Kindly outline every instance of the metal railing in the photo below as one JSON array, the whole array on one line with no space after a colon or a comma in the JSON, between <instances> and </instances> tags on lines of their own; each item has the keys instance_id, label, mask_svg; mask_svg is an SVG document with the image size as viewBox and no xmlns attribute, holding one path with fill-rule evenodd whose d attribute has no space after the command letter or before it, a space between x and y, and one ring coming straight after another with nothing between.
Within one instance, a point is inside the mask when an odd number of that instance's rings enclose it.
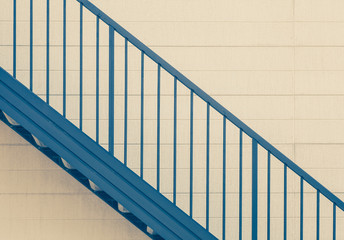
<instances>
[{"instance_id":1,"label":"metal railing","mask_svg":"<svg viewBox=\"0 0 344 240\"><path fill-rule=\"evenodd\" d=\"M217 139L221 149L222 160L221 172L222 176L221 191L221 233L217 233L217 237L224 239L229 239L229 231L236 232L238 239L243 239L243 197L244 193L243 186L244 171L243 159L245 143L244 134L250 139L251 157L251 213L250 220L252 239L258 239L258 177L259 173L258 164L259 149L263 149L268 157L259 161L266 161L267 178L266 183L266 233L267 239L271 239L271 187L272 157L278 159L283 165L283 239L287 239L288 197L288 172L293 172L300 178L299 201L300 210L299 223L300 240L304 235L304 182L308 183L316 192L316 230L316 238L320 239L320 195L325 197L333 204L332 223L332 238L336 240L336 213L338 209L344 211L344 203L336 196L235 116L163 59L90 2L86 0L77 0L80 5L80 34L79 51L80 57L79 128L83 131L83 111L84 107L83 96L83 68L83 12L85 8L95 16L96 24L95 65L95 99L96 103L95 140L100 145L100 23L107 24L109 33L108 46L108 139L106 144L110 153L116 156L115 147L115 119L114 110L117 106L115 100L115 33L124 38L124 113L123 164L128 166L128 88L129 80L128 75L129 67L128 62L129 58L128 49L130 44L140 51L140 85L140 124L139 153L140 165L138 174L143 178L145 170L144 166L145 136L145 62L147 57L156 63L156 85L157 89L156 96L156 158L156 188L160 193L162 184L161 163L162 159L161 148L161 108L173 108L172 174L172 192L171 201L177 205L178 188L178 152L179 148L178 137L178 84L189 90L189 143L189 159L181 159L189 162L188 172L189 176L188 214L198 220L195 216L195 164L200 160L195 158L195 119L194 115L195 107L194 101L196 97L202 100L206 106L205 143L205 206L204 221L199 220L207 230L212 231L213 226L210 220L212 211L211 200L212 195L210 182L211 174L211 153L212 139L210 138L212 121L211 113L220 115L222 139ZM228 159L231 155L228 151L228 124L235 126L238 132L239 140L234 144L239 148L238 163L238 229L234 230L227 222L229 218L227 211L228 207ZM62 115L67 118L67 44L66 40L67 28L67 7L66 0L63 0L63 70ZM50 0L47 0L46 17L46 101L49 105L50 87L50 18ZM173 101L167 106L162 106L161 94L162 71L166 71L174 79L173 86ZM29 89L33 90L34 81L33 74L33 0L30 0L30 54ZM16 0L13 0L13 76L16 77L16 54Z\"/></svg>"}]
</instances>

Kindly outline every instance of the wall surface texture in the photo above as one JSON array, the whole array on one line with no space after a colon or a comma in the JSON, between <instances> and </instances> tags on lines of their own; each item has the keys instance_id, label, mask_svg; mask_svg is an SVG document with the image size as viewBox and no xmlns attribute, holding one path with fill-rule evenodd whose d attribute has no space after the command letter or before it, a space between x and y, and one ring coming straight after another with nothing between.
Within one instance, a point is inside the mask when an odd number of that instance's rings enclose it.
<instances>
[{"instance_id":1,"label":"wall surface texture","mask_svg":"<svg viewBox=\"0 0 344 240\"><path fill-rule=\"evenodd\" d=\"M340 198L344 199L344 24L344 0L221 0L217 1L201 0L128 0L124 1L92 0L92 2L152 49L289 157ZM38 239L35 234L42 231L41 239L55 239L54 231L65 239L79 239L78 229L87 229L82 239L96 239L97 234L103 234L99 239L143 239L142 235L107 207L11 132L1 124L1 146L0 155L5 164L0 164L2 183L0 201L4 201L5 215L1 215L1 234L6 233L13 240L24 234L20 239ZM67 84L68 102L67 116L78 126L79 36L79 7L75 0L67 0L68 5L67 30ZM84 130L94 138L95 60L95 17L84 10L84 73L85 111ZM140 53L129 45L129 157L128 163L136 172L139 168L139 145ZM145 111L145 142L152 144L145 149L146 165L145 179L155 187L155 169L156 111L156 66L147 59ZM51 0L51 104L61 111L62 43L62 1ZM187 161L188 151L188 109L183 109L183 105L189 105L189 92L178 85L179 101L178 123L181 129L178 133L178 142L183 150L179 151L179 161L178 204L188 213L188 165ZM35 0L34 37L34 90L45 100L45 0ZM167 160L162 164L166 185L161 188L166 197L171 197L171 176L173 100L173 79L167 75L162 84L162 93L165 106L162 116L165 125L162 154ZM123 160L123 83L124 69L123 56L124 42L122 37L115 35L116 101L122 108L115 109L116 125L115 154L119 159ZM28 86L29 54L29 1L18 1L18 53L17 78ZM238 184L237 145L238 133L234 132L229 141L228 188L229 199L234 198L228 209L230 217L227 222L230 237L238 238L237 203ZM198 144L195 151L200 157L200 164L196 166L196 189L195 202L201 205L195 209L195 218L204 225L204 190L202 183L204 177L205 129L205 108L196 114L195 128L199 130L195 140ZM12 72L12 1L0 0L0 66ZM107 125L108 27L101 23L100 59L101 99L101 143L107 149ZM283 232L283 166L273 159L273 201L277 204L272 210L273 223L272 238L278 240ZM299 178L288 171L288 235L290 239L299 239ZM266 153L261 152L259 179L262 185L260 189L259 236L265 238L266 210ZM315 238L315 192L306 184L305 239ZM325 198L321 198L321 232L323 239L331 239L331 206ZM250 154L244 155L244 206L250 206L249 186L245 187L250 181ZM220 148L215 139L221 139L221 132L216 125L222 120L212 112L212 151ZM216 207L221 199L221 179L213 178L211 190L214 194L211 203ZM211 229L217 236L221 235L221 210L211 213ZM244 207L244 239L250 239L250 207ZM211 176L222 175L215 152L212 156ZM338 213L338 229L344 229L344 213ZM338 239L344 239L344 230L338 233ZM17 226L23 226L21 232L15 230ZM71 230L58 232L62 228Z\"/></svg>"}]
</instances>

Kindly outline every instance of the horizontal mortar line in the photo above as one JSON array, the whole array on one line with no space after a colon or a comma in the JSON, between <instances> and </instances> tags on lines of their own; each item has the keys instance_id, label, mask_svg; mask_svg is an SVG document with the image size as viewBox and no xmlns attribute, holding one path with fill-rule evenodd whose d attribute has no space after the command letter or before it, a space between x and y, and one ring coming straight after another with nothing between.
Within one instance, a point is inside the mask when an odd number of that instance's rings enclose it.
<instances>
[{"instance_id":1,"label":"horizontal mortar line","mask_svg":"<svg viewBox=\"0 0 344 240\"><path fill-rule=\"evenodd\" d=\"M197 44L189 45L161 45L147 44L148 47L155 48L317 48L343 48L344 46L343 44L325 45L318 44L300 45L273 45L275 44L267 45L262 44L254 45L234 45L236 44L228 45L195 45ZM95 43L94 45L87 44L83 44L83 47L92 48L90 47L95 48L96 47ZM26 45L18 44L15 46L20 47L30 47L29 43ZM33 47L46 47L46 45L33 44ZM78 47L81 45L77 45L67 44L66 47ZM53 47L63 47L63 45L57 45L51 44L48 46ZM5 45L0 45L0 46L7 47L11 47L14 45L10 44L3 44ZM115 47L119 47L124 48L125 45L119 44L121 45L115 45ZM129 48L136 48L136 47L132 45L128 45ZM101 47L107 47L110 45L98 45Z\"/></svg>"},{"instance_id":2,"label":"horizontal mortar line","mask_svg":"<svg viewBox=\"0 0 344 240\"><path fill-rule=\"evenodd\" d=\"M344 118L323 118L319 119L315 118L271 118L267 119L261 118L239 118L243 121L270 121L268 122L275 121L273 122L282 121L344 121ZM160 118L160 121L173 121L173 118ZM139 118L128 118L128 121L141 121L141 119ZM177 121L190 121L190 119L188 118L178 118ZM205 118L195 118L192 120L197 121L204 121L207 119ZM83 120L90 121L96 121L96 119L94 118L83 118ZM154 118L147 118L143 120L146 121L156 121L156 119ZM210 118L211 121L223 121L223 119L220 119ZM72 121L76 121L80 119L78 118L68 118L68 120ZM114 118L114 120L119 121L124 121L124 119L122 118ZM110 119L104 118L99 118L100 121L107 121ZM144 114L148 115L147 113Z\"/></svg>"},{"instance_id":3,"label":"horizontal mortar line","mask_svg":"<svg viewBox=\"0 0 344 240\"><path fill-rule=\"evenodd\" d=\"M92 192L87 192L85 189L85 192L78 192L66 193L60 192L62 193L54 192L49 193L31 192L17 192L15 193L11 192L5 193L7 192L1 192L0 195L22 195L26 196L35 195L75 195L73 196L81 195L85 195L94 196L94 193Z\"/></svg>"},{"instance_id":4,"label":"horizontal mortar line","mask_svg":"<svg viewBox=\"0 0 344 240\"><path fill-rule=\"evenodd\" d=\"M342 94L295 94L273 93L269 94L261 93L227 93L212 93L209 91L212 96L224 97L231 96L243 96L247 97L252 96L257 97L255 96L261 97L259 96L266 97L284 97L288 96L303 97L319 97L317 96L326 97L344 97L344 93ZM161 93L160 96L163 97L174 97L174 93ZM176 95L178 96L176 97L188 97L190 96L189 92L184 94L180 93ZM128 93L127 97L136 96L141 96L141 94L139 93ZM63 96L63 95L62 91L61 93L49 93L49 96ZM97 94L95 93L83 93L82 96L97 96ZM144 96L152 96L157 97L157 93L145 93ZM80 94L78 93L66 93L67 96L80 96ZM116 92L115 91L114 96L125 96L125 94ZM34 93L40 96L46 96L46 93L38 93L34 91ZM99 93L99 96L109 96L109 94L107 93ZM84 89L84 91L88 91L86 90ZM78 84L79 82L75 83Z\"/></svg>"},{"instance_id":5,"label":"horizontal mortar line","mask_svg":"<svg viewBox=\"0 0 344 240\"><path fill-rule=\"evenodd\" d=\"M189 72L247 72L245 71L254 72L284 72L292 72L296 71L297 72L301 71L302 72L320 72L318 71L325 72L344 72L344 68L343 70L321 70L317 69L309 70L297 70L299 69L292 70L294 69L288 70L281 70L283 69L277 70L273 69L269 70L256 70L252 69L242 70L238 69L226 70L200 70L197 69L193 70L184 70L182 71ZM66 69L66 72L78 72L81 70L79 69ZM62 67L61 69L50 69L50 72L63 72L63 71ZM17 72L30 72L30 69L17 69ZM33 72L46 72L46 69L33 69ZM96 72L96 69L83 69L83 72ZM128 69L128 72L141 72L141 69ZM153 69L145 69L145 72L157 72L157 70ZM124 69L114 69L116 73L117 72L124 72ZM108 69L100 69L99 72L108 72ZM8 70L12 71L13 69L9 68Z\"/></svg>"},{"instance_id":6,"label":"horizontal mortar line","mask_svg":"<svg viewBox=\"0 0 344 240\"><path fill-rule=\"evenodd\" d=\"M206 22L213 23L344 23L344 21L334 20L274 20L269 21L263 20L118 20L115 22L120 23L198 23L196 22L204 23L208 23ZM63 23L62 17L61 15L61 19L50 19L50 22L54 22ZM0 20L0 22L10 23L14 23L12 19L2 19L4 20ZM29 23L30 19L26 20L17 19L16 23L17 22L25 22ZM96 23L96 20L83 20L83 22ZM77 20L67 20L67 24L69 22L74 22L78 23L81 21ZM32 22L46 22L46 18L42 20L35 20Z\"/></svg>"},{"instance_id":7,"label":"horizontal mortar line","mask_svg":"<svg viewBox=\"0 0 344 240\"><path fill-rule=\"evenodd\" d=\"M85 195L94 196L94 192L86 192L58 193L54 192L48 193L43 193L35 192L37 193L27 192L22 192L10 193L2 192L4 193L0 193L0 197L2 195L12 195L19 196L17 195L34 196L47 196L51 195L56 196L56 195L67 196L74 196ZM232 195L236 196L240 195L238 191L232 192L234 191L226 191L226 195ZM194 191L193 194L194 195L202 196L207 194L204 190L204 192ZM316 195L316 192L314 188L314 191L310 192L311 191L304 191L304 194L311 195ZM173 192L165 192L159 191L163 195L167 195L167 197L172 196ZM211 191L209 192L213 195L220 195L220 197L223 193L222 191L216 192ZM191 193L189 192L178 192L177 190L177 195L183 195L187 196ZM278 192L278 191L274 192L271 192L272 195L282 195L285 193L282 191ZM299 192L293 191L288 191L288 195L299 195ZM250 195L253 193L250 191L242 191L243 195ZM267 192L259 192L258 195L267 195ZM335 194L343 194L343 192L332 192Z\"/></svg>"},{"instance_id":8,"label":"horizontal mortar line","mask_svg":"<svg viewBox=\"0 0 344 240\"><path fill-rule=\"evenodd\" d=\"M16 143L0 143L0 146L31 146L31 144L29 143L18 143L20 144Z\"/></svg>"},{"instance_id":9,"label":"horizontal mortar line","mask_svg":"<svg viewBox=\"0 0 344 240\"><path fill-rule=\"evenodd\" d=\"M226 94L212 93L214 94L209 93L213 96L223 97L232 96L243 96L247 97L252 96L257 97L255 96L270 97L275 97L296 96L318 96L320 95L313 95L299 94L301 95L295 94L243 94L232 94L230 93ZM163 97L174 97L174 93L161 93L160 96ZM139 97L142 95L139 93L128 93L127 96L130 97ZM61 93L49 93L49 96L63 96L63 95L62 91ZM83 93L82 96L97 96L97 94L95 93ZM148 93L145 93L144 96L151 97L157 97L157 94ZM80 94L78 93L66 93L66 96L80 96ZM191 95L188 93L186 94L177 94L177 97L188 97ZM326 94L320 96L327 96L329 97L336 96L343 96L344 98L344 94L330 95L331 94L325 95ZM115 98L116 96L121 97L126 95L123 93L114 93ZM99 93L98 95L102 97L110 95L107 93ZM46 96L46 94L44 93L38 93L34 91L35 94L41 96ZM84 91L88 91L86 90L84 89ZM76 83L77 84L80 82Z\"/></svg>"},{"instance_id":10,"label":"horizontal mortar line","mask_svg":"<svg viewBox=\"0 0 344 240\"><path fill-rule=\"evenodd\" d=\"M22 217L20 218L0 218L0 220L6 220L11 221L15 220L22 221L110 221L123 222L123 219L121 218L116 218L118 219L112 218L114 219L108 218L57 218L46 218L42 217L32 218L26 218ZM35 209L39 209L37 208L35 207Z\"/></svg>"},{"instance_id":11,"label":"horizontal mortar line","mask_svg":"<svg viewBox=\"0 0 344 240\"><path fill-rule=\"evenodd\" d=\"M285 121L304 120L313 120L313 119L295 119L291 118L285 119L271 119L273 118L265 119L245 118L240 118L244 121ZM160 118L160 121L172 121L175 119L171 118ZM128 121L139 121L142 119L140 118L129 118L128 116ZM194 116L193 120L196 121L204 121L207 119L205 118L195 118ZM145 118L144 121L157 121L157 119L155 118ZM190 119L188 118L178 118L177 121L190 121ZM85 120L96 121L96 118L82 118L82 120ZM210 118L211 121L223 121L222 116L221 119ZM78 118L68 118L67 116L67 119L71 121L76 121L80 119ZM124 118L114 118L114 120L119 121L124 121ZM103 121L107 121L110 119L106 118L99 118L99 120ZM330 119L322 119L325 120L332 120ZM344 120L344 119L338 119L339 120ZM79 106L78 104L75 106ZM315 119L314 120L318 120L319 119ZM146 115L148 115L147 112ZM333 119L336 120L338 120L337 119Z\"/></svg>"},{"instance_id":12,"label":"horizontal mortar line","mask_svg":"<svg viewBox=\"0 0 344 240\"><path fill-rule=\"evenodd\" d=\"M340 146L344 145L344 141L343 143L297 143L291 142L289 143L272 143L273 145L277 145L281 146L286 145L294 145L292 144L299 145L340 145ZM203 143L195 143L192 145L196 146L199 145L203 146L207 144L205 142ZM173 141L172 143L162 143L159 145L166 145L171 146L173 145ZM135 145L137 146L141 144L138 142L136 143L126 143L129 145ZM116 143L113 145L118 146L122 146L125 144L121 143ZM189 143L179 143L176 145L184 145L189 146ZM212 145L216 145L223 146L223 144L221 143L212 143ZM145 145L152 145L156 146L156 143L145 143ZM238 145L238 143L230 143L226 145ZM101 143L99 144L107 146L109 144L105 143ZM249 144L248 142L247 144Z\"/></svg>"},{"instance_id":13,"label":"horizontal mortar line","mask_svg":"<svg viewBox=\"0 0 344 240\"><path fill-rule=\"evenodd\" d=\"M60 172L61 168L57 167L53 169L49 168L43 169L44 168L30 169L0 169L1 172L43 172L47 171L56 172ZM310 170L343 170L344 168L318 168L314 167L316 168L305 168L303 169ZM282 166L280 167L271 167L272 170L282 170L285 168ZM144 170L152 170L156 171L157 169L158 168L150 167L144 167ZM161 167L160 170L172 170L175 168L171 167ZM211 167L208 169L213 170L223 170L223 168L219 167ZM177 167L177 170L188 170L191 168L187 167ZM239 170L239 168L237 167L229 167L225 169L228 170ZM195 167L192 169L197 170L205 170L205 167ZM140 170L140 168L138 167L127 167L133 170ZM248 167L244 167L241 169L246 170L250 170L253 168ZM267 170L267 168L265 167L260 167L257 169L262 170ZM221 156L218 160L222 160ZM259 159L260 161L263 159Z\"/></svg>"},{"instance_id":14,"label":"horizontal mortar line","mask_svg":"<svg viewBox=\"0 0 344 240\"><path fill-rule=\"evenodd\" d=\"M215 70L211 69L201 69L203 70L197 69L180 69L180 71L187 72L344 72L344 69L219 69ZM17 69L17 73L20 72L28 72L30 71L29 67L28 69L19 69L21 68ZM66 72L78 72L81 70L79 69L66 69ZM60 69L50 69L50 72L56 71L59 72L63 72L62 68ZM145 69L145 72L157 72L157 70L149 69ZM138 69L129 69L129 73L131 71L139 72L142 70ZM38 71L46 71L46 69L33 69L33 72ZM124 68L122 69L115 69L115 72L120 71L120 72L124 72ZM85 71L89 71L96 72L96 70L91 69L93 70L82 70ZM13 71L14 70L10 68L6 69L9 71ZM107 69L103 70L99 70L107 72L109 70Z\"/></svg>"},{"instance_id":15,"label":"horizontal mortar line","mask_svg":"<svg viewBox=\"0 0 344 240\"><path fill-rule=\"evenodd\" d=\"M324 119L312 118L299 118L301 119L295 118L272 118L266 119L262 118L256 119L258 118L241 118L242 121L343 121L344 119L344 118L328 118ZM171 118L160 118L161 121L172 121L175 119ZM178 118L177 121L190 121L190 119L188 118ZM140 118L128 118L128 121L136 121L141 120ZM204 121L207 119L205 118L195 118L192 120L197 121ZM152 118L145 118L144 121L155 121L158 119ZM94 121L97 119L95 118L83 118L83 120L89 120ZM223 121L223 119L220 119L210 118L211 121ZM79 120L79 118L68 118L68 120L73 121ZM110 119L104 118L99 118L99 120L103 121L107 121ZM119 121L125 120L122 118L114 118L114 120ZM79 106L78 104L74 106ZM146 115L148 115L147 112Z\"/></svg>"},{"instance_id":16,"label":"horizontal mortar line","mask_svg":"<svg viewBox=\"0 0 344 240\"><path fill-rule=\"evenodd\" d=\"M30 142L26 144L19 145L17 144L0 144L0 146L4 146L9 147L7 146L20 147L24 147L31 146ZM235 146L239 146L239 143L227 143L226 146L230 146L234 145ZM159 145L168 146L173 146L173 143L162 143ZM145 143L145 146L155 146L158 144L154 143ZM199 146L204 146L207 144L205 143L194 143L194 145ZM189 146L189 143L178 143L177 146L182 146L184 145ZM274 144L277 145L295 145L293 144L295 143L284 143L280 144ZM210 144L213 146L217 145L220 146L224 146L220 143L214 143ZM140 143L132 143L129 145L140 146ZM246 146L251 146L251 143L244 143L243 146L248 147ZM116 143L115 146L122 146L125 144L121 143ZM107 146L109 144L105 143L99 143L103 146ZM300 144L295 144L296 145L302 145ZM306 145L310 145L308 144L303 144ZM332 145L336 145L338 144L334 144Z\"/></svg>"},{"instance_id":17,"label":"horizontal mortar line","mask_svg":"<svg viewBox=\"0 0 344 240\"><path fill-rule=\"evenodd\" d=\"M122 218L115 219L107 218L46 218L42 217L32 218L26 218L20 217L22 218L0 218L0 220L4 220L15 221L13 220L22 221L119 221L123 222ZM209 219L222 219L222 213L218 215L220 216L209 216ZM226 219L239 219L239 216L226 216ZM275 216L270 216L270 219L284 219L283 215L279 217ZM197 216L193 216L193 219L197 220L200 219L205 219L206 217ZM320 216L320 219L332 219L332 217L330 216ZM288 216L288 219L299 219L299 216L293 216L295 217ZM304 216L304 219L316 219L316 216L312 217L310 217ZM265 219L268 217L264 216L259 216L256 218L261 219ZM243 219L251 219L251 217L249 216L242 216ZM344 219L344 217L339 217L338 215L337 219ZM188 214L186 210L185 213L187 213ZM332 210L328 211L331 212ZM262 211L265 212L267 211Z\"/></svg>"}]
</instances>

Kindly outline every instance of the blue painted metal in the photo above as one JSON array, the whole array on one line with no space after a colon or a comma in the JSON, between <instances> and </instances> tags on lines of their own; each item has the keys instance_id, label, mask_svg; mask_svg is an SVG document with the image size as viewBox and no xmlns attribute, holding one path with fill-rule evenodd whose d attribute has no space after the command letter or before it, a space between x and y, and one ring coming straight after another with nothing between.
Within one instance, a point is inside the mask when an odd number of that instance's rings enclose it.
<instances>
[{"instance_id":1,"label":"blue painted metal","mask_svg":"<svg viewBox=\"0 0 344 240\"><path fill-rule=\"evenodd\" d=\"M173 133L173 203L176 204L177 180L177 80L178 79L174 78L174 115L173 126L174 124Z\"/></svg>"},{"instance_id":2,"label":"blue painted metal","mask_svg":"<svg viewBox=\"0 0 344 240\"><path fill-rule=\"evenodd\" d=\"M160 102L161 84L160 76L161 74L161 69L160 65L158 65L157 72L157 191L160 192Z\"/></svg>"},{"instance_id":3,"label":"blue painted metal","mask_svg":"<svg viewBox=\"0 0 344 240\"><path fill-rule=\"evenodd\" d=\"M180 82L192 91L203 100L208 103L218 112L224 116L248 136L257 141L257 143L268 151L291 170L301 177L312 186L323 194L326 198L335 203L340 209L344 210L344 203L337 197L302 169L264 139L215 100L187 78L144 44L99 9L93 4L87 0L76 0L79 2L83 3L85 7L91 11L94 14L98 16L107 24L113 27L116 31L118 33L129 41L133 45L141 51L144 51L146 56L150 58L178 80Z\"/></svg>"},{"instance_id":4,"label":"blue painted metal","mask_svg":"<svg viewBox=\"0 0 344 240\"><path fill-rule=\"evenodd\" d=\"M80 130L82 130L83 108L83 6L80 2L80 72L80 84L79 89L80 91L79 96L80 100L79 113L79 126Z\"/></svg>"},{"instance_id":5,"label":"blue painted metal","mask_svg":"<svg viewBox=\"0 0 344 240\"><path fill-rule=\"evenodd\" d=\"M16 0L13 0L13 77L16 78Z\"/></svg>"},{"instance_id":6,"label":"blue painted metal","mask_svg":"<svg viewBox=\"0 0 344 240\"><path fill-rule=\"evenodd\" d=\"M134 173L90 138L29 90L5 71L0 68L0 108L7 113L31 133L46 144L49 148L63 158L68 160L81 174L90 179L108 194L112 198L124 205L123 206L149 226L165 239L196 239L217 239L192 219L159 193L147 183L143 181Z\"/></svg>"},{"instance_id":7,"label":"blue painted metal","mask_svg":"<svg viewBox=\"0 0 344 240\"><path fill-rule=\"evenodd\" d=\"M140 142L140 174L141 178L143 178L143 174L144 162L143 163L144 155L144 52L141 52L141 124L140 129L141 127Z\"/></svg>"},{"instance_id":8,"label":"blue painted metal","mask_svg":"<svg viewBox=\"0 0 344 240\"><path fill-rule=\"evenodd\" d=\"M223 117L223 164L222 168L223 172L223 180L222 199L222 240L225 240L226 236L226 119L227 118Z\"/></svg>"},{"instance_id":9,"label":"blue painted metal","mask_svg":"<svg viewBox=\"0 0 344 240\"><path fill-rule=\"evenodd\" d=\"M258 238L258 154L258 148L257 150L258 145L256 141L257 140L252 139L252 221L252 240L257 240Z\"/></svg>"},{"instance_id":10,"label":"blue painted metal","mask_svg":"<svg viewBox=\"0 0 344 240\"><path fill-rule=\"evenodd\" d=\"M109 136L108 145L109 143L108 149L112 156L114 153L114 30L110 25L109 30Z\"/></svg>"},{"instance_id":11,"label":"blue painted metal","mask_svg":"<svg viewBox=\"0 0 344 240\"><path fill-rule=\"evenodd\" d=\"M267 168L268 168L267 192L267 239L270 240L270 221L271 213L270 209L271 201L271 167L271 155L269 151L268 153L268 164Z\"/></svg>"},{"instance_id":12,"label":"blue painted metal","mask_svg":"<svg viewBox=\"0 0 344 240\"><path fill-rule=\"evenodd\" d=\"M194 104L193 95L194 97L192 90L190 93L190 190L189 209L189 214L191 218L193 215L193 167L193 132L194 128L193 127Z\"/></svg>"},{"instance_id":13,"label":"blue painted metal","mask_svg":"<svg viewBox=\"0 0 344 240\"><path fill-rule=\"evenodd\" d=\"M243 153L242 149L243 139L243 133L241 129L240 128L239 139L239 240L242 240L242 196L243 178Z\"/></svg>"},{"instance_id":14,"label":"blue painted metal","mask_svg":"<svg viewBox=\"0 0 344 240\"><path fill-rule=\"evenodd\" d=\"M317 191L317 197L316 212L316 239L319 240L320 236L320 193L321 192Z\"/></svg>"},{"instance_id":15,"label":"blue painted metal","mask_svg":"<svg viewBox=\"0 0 344 240\"><path fill-rule=\"evenodd\" d=\"M336 240L336 206L334 202L333 205L333 240Z\"/></svg>"},{"instance_id":16,"label":"blue painted metal","mask_svg":"<svg viewBox=\"0 0 344 240\"><path fill-rule=\"evenodd\" d=\"M49 64L50 56L50 25L50 0L47 0L47 7L46 12L47 10L46 17L47 21L46 26L46 100L47 104L49 104L50 84L49 79L50 81L50 68Z\"/></svg>"},{"instance_id":17,"label":"blue painted metal","mask_svg":"<svg viewBox=\"0 0 344 240\"><path fill-rule=\"evenodd\" d=\"M33 0L30 0L30 85L29 85L31 92L33 89Z\"/></svg>"},{"instance_id":18,"label":"blue painted metal","mask_svg":"<svg viewBox=\"0 0 344 240\"><path fill-rule=\"evenodd\" d=\"M67 15L66 8L66 0L63 0L63 116L66 117L66 13Z\"/></svg>"},{"instance_id":19,"label":"blue painted metal","mask_svg":"<svg viewBox=\"0 0 344 240\"><path fill-rule=\"evenodd\" d=\"M96 142L99 143L99 18L97 15L96 22Z\"/></svg>"},{"instance_id":20,"label":"blue painted metal","mask_svg":"<svg viewBox=\"0 0 344 240\"><path fill-rule=\"evenodd\" d=\"M267 240L270 240L271 232L270 228L271 226L270 220L271 216L271 211L270 207L271 203L271 156L270 152L268 152L267 167Z\"/></svg>"},{"instance_id":21,"label":"blue painted metal","mask_svg":"<svg viewBox=\"0 0 344 240\"><path fill-rule=\"evenodd\" d=\"M288 166L284 165L284 240L287 240L287 193L288 195L287 188L287 167Z\"/></svg>"},{"instance_id":22,"label":"blue painted metal","mask_svg":"<svg viewBox=\"0 0 344 240\"><path fill-rule=\"evenodd\" d=\"M109 152L114 155L114 39L114 31L125 38L125 101L124 146L124 164L127 165L128 91L128 42L141 51L141 124L140 147L140 175L143 179L144 121L144 59L145 55L154 61L158 66L157 145L157 190L160 191L160 72L162 68L174 77L174 99L173 168L173 203L176 204L177 192L177 87L178 81L191 90L190 103L190 214L192 218L193 202L193 99L194 93L207 103L206 182L206 230L209 230L209 196L210 136L210 106L223 116L223 143L223 212L222 216L223 240L225 236L226 216L225 210L226 198L226 143L226 123L227 119L240 129L239 178L239 239L242 239L242 213L243 159L242 155L243 147L242 134L244 133L252 138L252 219L252 239L257 239L257 228L258 174L257 163L258 159L257 152L258 144L268 151L268 240L270 237L270 156L274 156L284 164L284 239L287 239L287 172L288 168L293 171L301 177L300 236L301 240L303 236L303 179L316 189L317 193L317 239L319 239L320 220L319 203L321 193L332 202L334 207L333 234L335 239L336 220L335 215L336 207L344 211L344 203L299 167L227 110L188 79L128 32L102 12L87 0L77 0L80 4L80 129L82 129L83 86L83 39L82 35L83 27L83 6L97 16L96 73L96 140L99 144L99 19L109 26ZM63 116L66 118L66 0L63 0ZM33 90L33 0L30 0L30 90ZM16 76L16 0L13 1L13 76ZM49 0L47 0L47 43L46 50L47 61L46 65L47 87L47 104L49 100ZM5 98L3 98L3 104L13 111Z\"/></svg>"},{"instance_id":23,"label":"blue painted metal","mask_svg":"<svg viewBox=\"0 0 344 240\"><path fill-rule=\"evenodd\" d=\"M303 180L301 177L300 182L300 240L303 240L303 193L304 195L303 188Z\"/></svg>"},{"instance_id":24,"label":"blue painted metal","mask_svg":"<svg viewBox=\"0 0 344 240\"><path fill-rule=\"evenodd\" d=\"M210 161L209 157L210 151L209 147L210 127L210 106L208 102L207 104L206 129L206 228L209 232L209 187L210 169L209 171L210 165Z\"/></svg>"},{"instance_id":25,"label":"blue painted metal","mask_svg":"<svg viewBox=\"0 0 344 240\"><path fill-rule=\"evenodd\" d=\"M128 115L128 41L129 40L125 39L125 72L124 87L125 85L124 94L124 164L127 165L127 133Z\"/></svg>"}]
</instances>

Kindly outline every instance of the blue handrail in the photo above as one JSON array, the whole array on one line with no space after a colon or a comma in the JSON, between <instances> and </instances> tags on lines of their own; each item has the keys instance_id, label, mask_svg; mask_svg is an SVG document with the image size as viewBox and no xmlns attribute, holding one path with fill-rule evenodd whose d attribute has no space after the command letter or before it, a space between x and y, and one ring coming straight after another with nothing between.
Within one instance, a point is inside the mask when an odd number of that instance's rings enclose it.
<instances>
[{"instance_id":1,"label":"blue handrail","mask_svg":"<svg viewBox=\"0 0 344 240\"><path fill-rule=\"evenodd\" d=\"M213 123L211 116L219 115L223 121L222 128L222 177L222 240L226 239L233 230L229 230L226 226L228 199L226 195L228 191L227 175L227 155L231 160L231 153L227 154L227 122L232 124L240 131L237 139L239 151L238 162L239 168L238 185L238 236L240 240L244 238L246 233L244 222L245 216L243 212L245 200L244 183L244 170L246 155L244 151L246 135L253 141L250 147L252 151L251 211L251 219L252 239L258 239L258 165L259 147L265 148L267 155L267 174L267 239L270 239L271 221L271 157L273 156L283 164L283 238L287 240L288 198L288 175L291 170L300 177L300 239L303 239L304 221L303 217L304 203L304 181L310 184L316 191L316 237L320 237L320 195L324 196L333 203L333 239L336 239L336 212L337 208L344 211L344 203L331 192L263 138L172 66L94 5L87 0L76 0L80 8L79 29L80 34L79 45L80 66L78 70L80 74L79 83L79 129L83 130L86 120L83 112L86 101L83 90L84 85L83 64L84 53L83 30L83 13L86 8L96 16L95 49L95 130L95 143L102 144L100 137L100 40L100 21L108 26L109 39L108 56L108 111L108 137L107 141L109 154L113 156L117 154L115 150L115 135L117 142L118 131L114 123L117 118L118 107L119 103L115 102L115 53L118 49L114 41L119 34L124 40L124 49L118 53L124 56L123 68L124 72L124 81L123 136L123 167L130 166L130 136L129 96L130 97L129 85L131 78L131 69L129 49L133 46L140 51L140 99L139 136L137 144L139 145L139 173L140 181L145 180L146 175L144 166L146 161L144 153L149 152L145 138L146 131L145 114L146 105L149 100L145 98L145 84L149 84L149 76L145 74L146 64L150 59L157 65L156 120L156 191L160 193L163 185L161 172L162 166L162 145L161 134L163 126L161 113L162 105L162 71L166 71L173 79L173 87L171 87L173 99L168 106L173 114L172 133L172 158L171 169L172 173L171 192L172 207L180 207L179 195L180 191L178 182L180 178L179 171L183 151L179 151L180 141L179 131L183 124L179 120L179 112L182 101L178 98L180 93L179 89L186 87L190 95L189 132L190 136L188 146L190 150L189 159L189 217L196 219L195 208L195 201L198 191L194 189L196 185L196 180L194 168L198 163L196 157L196 147L194 136L197 132L194 113L196 108L195 99L200 98L206 107L206 116L205 135L204 197L205 205L203 224L206 231L212 232L212 188L211 181L213 177L212 167L212 153ZM63 74L62 111L63 117L68 118L67 113L67 9L66 0L63 0L63 47L62 70ZM49 105L50 83L49 85L50 73L49 59L50 37L49 0L47 0L46 69L46 101ZM34 91L33 66L33 14L33 7L34 1L30 0L30 81L29 90ZM16 77L16 0L13 0L13 76Z\"/></svg>"},{"instance_id":2,"label":"blue handrail","mask_svg":"<svg viewBox=\"0 0 344 240\"><path fill-rule=\"evenodd\" d=\"M150 58L178 80L180 82L192 91L211 106L214 109L225 117L251 138L256 140L259 144L283 163L312 186L319 191L326 197L334 203L342 210L344 211L344 202L342 201L312 177L301 168L268 142L229 111L209 95L192 82L148 47L121 26L89 1L85 0L76 0L81 3L91 12L100 18L105 23L114 28L117 33L118 33L126 39L133 45L143 52Z\"/></svg>"}]
</instances>

